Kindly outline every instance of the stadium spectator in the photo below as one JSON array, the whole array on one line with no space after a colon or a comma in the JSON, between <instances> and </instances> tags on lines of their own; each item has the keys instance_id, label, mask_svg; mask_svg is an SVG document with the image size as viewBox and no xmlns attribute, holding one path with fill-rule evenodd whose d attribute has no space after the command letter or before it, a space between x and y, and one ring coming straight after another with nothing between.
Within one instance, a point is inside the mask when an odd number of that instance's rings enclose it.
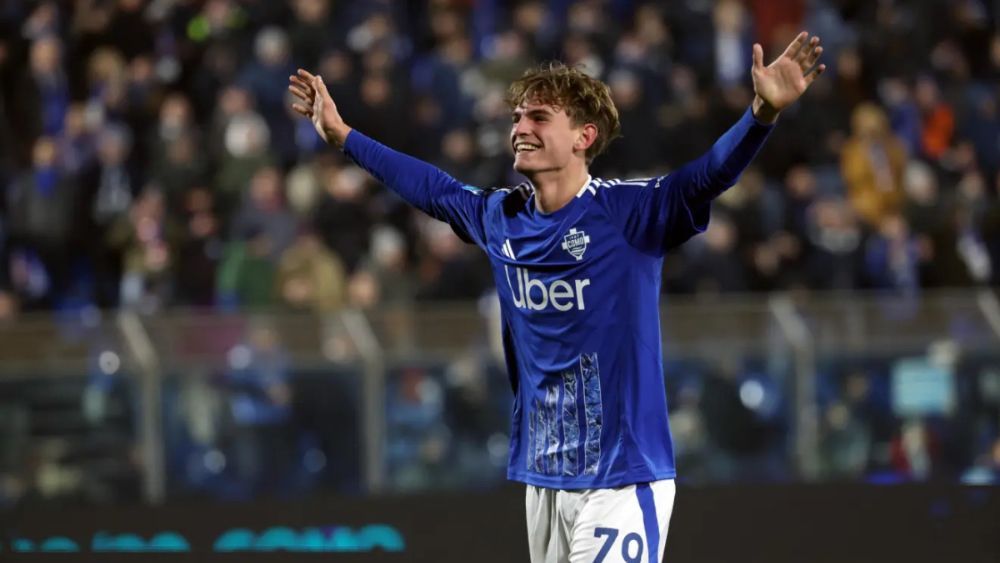
<instances>
[{"instance_id":1,"label":"stadium spectator","mask_svg":"<svg viewBox=\"0 0 1000 563\"><path fill-rule=\"evenodd\" d=\"M266 166L257 170L251 179L249 187L244 196L243 203L233 216L231 230L235 238L243 238L244 234L253 231L259 231L266 235L271 244L270 257L276 262L294 240L296 232L296 220L293 214L287 210L284 198L284 179L279 169L271 166Z\"/></svg>"},{"instance_id":2,"label":"stadium spectator","mask_svg":"<svg viewBox=\"0 0 1000 563\"><path fill-rule=\"evenodd\" d=\"M922 76L917 80L915 96L917 105L921 113L922 120L921 135L921 146L923 154L931 160L937 160L951 147L955 131L955 113L951 106L942 99L940 90L935 80L928 76Z\"/></svg>"},{"instance_id":3,"label":"stadium spectator","mask_svg":"<svg viewBox=\"0 0 1000 563\"><path fill-rule=\"evenodd\" d=\"M844 290L858 287L861 281L861 256L863 241L862 229L855 214L845 200L830 198L826 198L817 202L810 210L808 244L806 268L810 287L831 290Z\"/></svg>"},{"instance_id":4,"label":"stadium spectator","mask_svg":"<svg viewBox=\"0 0 1000 563\"><path fill-rule=\"evenodd\" d=\"M711 293L744 291L748 289L747 273L738 253L738 229L731 219L722 213L716 213L702 241L692 253L691 268L687 274L692 282L692 289L699 293Z\"/></svg>"},{"instance_id":5,"label":"stadium spectator","mask_svg":"<svg viewBox=\"0 0 1000 563\"><path fill-rule=\"evenodd\" d=\"M1000 113L997 108L996 91L991 92L987 89L977 89L969 93L970 103L971 108L961 127L961 134L973 145L978 163L987 177L991 177L1000 172L1000 150L997 150L997 143L1000 138ZM996 42L1000 46L1000 37Z\"/></svg>"},{"instance_id":6,"label":"stadium spectator","mask_svg":"<svg viewBox=\"0 0 1000 563\"><path fill-rule=\"evenodd\" d=\"M286 31L276 27L265 27L257 33L254 43L254 60L248 63L238 78L238 83L244 87L253 98L256 109L263 117L267 124L270 135L270 145L283 165L294 161L295 157L294 127L286 109L286 90L275 85L292 73L295 67L291 62L290 41Z\"/></svg>"},{"instance_id":7,"label":"stadium spectator","mask_svg":"<svg viewBox=\"0 0 1000 563\"><path fill-rule=\"evenodd\" d=\"M95 157L96 134L92 123L88 123L85 105L76 101L67 108L63 130L57 141L60 158L60 168L65 172L72 175L79 175L91 166Z\"/></svg>"},{"instance_id":8,"label":"stadium spectator","mask_svg":"<svg viewBox=\"0 0 1000 563\"><path fill-rule=\"evenodd\" d=\"M483 159L479 153L476 141L471 131L464 129L456 129L446 132L442 139L439 158L434 159L435 164L444 169L454 170L473 185L486 185L497 176L497 171L492 169L491 162Z\"/></svg>"},{"instance_id":9,"label":"stadium spectator","mask_svg":"<svg viewBox=\"0 0 1000 563\"><path fill-rule=\"evenodd\" d=\"M921 258L919 242L912 234L906 220L897 213L883 217L878 230L868 241L865 253L866 275L871 286L880 289L892 289L907 292L916 291L919 286L919 273Z\"/></svg>"},{"instance_id":10,"label":"stadium spectator","mask_svg":"<svg viewBox=\"0 0 1000 563\"><path fill-rule=\"evenodd\" d=\"M204 187L193 187L186 192L182 215L185 221L185 226L178 243L174 283L174 296L176 304L203 307L212 307L215 303L215 288L217 272L222 255L223 244L220 222L215 210L212 192Z\"/></svg>"},{"instance_id":11,"label":"stadium spectator","mask_svg":"<svg viewBox=\"0 0 1000 563\"><path fill-rule=\"evenodd\" d=\"M346 280L344 268L338 257L325 247L317 235L309 231L302 231L293 243L282 255L278 267L276 284L283 303L293 309L325 313L336 311L345 304Z\"/></svg>"},{"instance_id":12,"label":"stadium spectator","mask_svg":"<svg viewBox=\"0 0 1000 563\"><path fill-rule=\"evenodd\" d=\"M291 52L298 64L306 64L315 68L318 64L330 41L330 26L331 4L330 0L293 0L292 5L294 19L289 29L289 36L291 40Z\"/></svg>"},{"instance_id":13,"label":"stadium spectator","mask_svg":"<svg viewBox=\"0 0 1000 563\"><path fill-rule=\"evenodd\" d=\"M291 408L293 396L287 357L276 329L265 321L259 320L250 324L245 341L233 347L228 353L229 367L223 378L231 423L224 433L223 440L229 440L238 485L245 488L243 494L249 497L285 488L289 465L293 463L297 445L290 435Z\"/></svg>"},{"instance_id":14,"label":"stadium spectator","mask_svg":"<svg viewBox=\"0 0 1000 563\"><path fill-rule=\"evenodd\" d=\"M416 284L406 268L406 247L403 239L399 232L387 225L380 225L373 230L372 239L372 250L370 260L362 265L360 269L371 273L377 281L381 303L388 305L412 305L416 288Z\"/></svg>"},{"instance_id":15,"label":"stadium spectator","mask_svg":"<svg viewBox=\"0 0 1000 563\"><path fill-rule=\"evenodd\" d=\"M653 108L644 93L640 76L628 70L617 70L610 76L609 83L613 99L618 109L623 131L628 132L609 148L608 157L609 163L606 167L610 173L625 176L636 176L659 165L660 159L661 132L655 120L649 118Z\"/></svg>"},{"instance_id":16,"label":"stadium spectator","mask_svg":"<svg viewBox=\"0 0 1000 563\"><path fill-rule=\"evenodd\" d=\"M426 253L419 264L419 274L421 278L417 291L416 298L423 300L438 301L458 299L471 300L478 299L492 284L492 272L480 253L462 242L449 226L439 222L427 220L423 222L424 239L427 243Z\"/></svg>"},{"instance_id":17,"label":"stadium spectator","mask_svg":"<svg viewBox=\"0 0 1000 563\"><path fill-rule=\"evenodd\" d=\"M171 214L178 214L183 212L183 201L187 190L198 185L205 180L208 163L201 145L200 130L195 121L194 111L189 98L181 93L172 93L165 97L159 109L156 123L152 125L146 144L148 151L149 174L150 180L161 188L166 196Z\"/></svg>"},{"instance_id":18,"label":"stadium spectator","mask_svg":"<svg viewBox=\"0 0 1000 563\"><path fill-rule=\"evenodd\" d=\"M70 266L73 218L79 195L79 188L74 178L61 172L58 167L57 145L52 137L42 136L35 141L32 153L33 165L15 178L8 187L6 195L6 208L9 213L8 233L14 262L11 273L15 287L26 298L28 304L56 305L64 298L71 283Z\"/></svg>"},{"instance_id":19,"label":"stadium spectator","mask_svg":"<svg viewBox=\"0 0 1000 563\"><path fill-rule=\"evenodd\" d=\"M902 179L907 156L904 146L888 127L888 121L883 110L871 103L866 102L857 106L852 115L851 124L852 135L844 144L841 165L849 199L854 209L869 228L878 229L883 219L888 215L898 211L902 203Z\"/></svg>"},{"instance_id":20,"label":"stadium spectator","mask_svg":"<svg viewBox=\"0 0 1000 563\"><path fill-rule=\"evenodd\" d=\"M779 196L780 208L779 229L773 234L769 247L762 256L754 256L754 262L770 259L775 262L776 274L784 279L780 283L786 287L810 287L810 282L806 269L811 252L807 246L810 236L811 215L817 195L818 183L815 175L809 167L802 165L796 165L789 169L785 176ZM757 267L763 274L767 273L763 263Z\"/></svg>"},{"instance_id":21,"label":"stadium spectator","mask_svg":"<svg viewBox=\"0 0 1000 563\"><path fill-rule=\"evenodd\" d=\"M234 211L242 200L243 192L259 169L274 163L274 157L271 150L271 132L265 120L255 111L250 93L244 89L233 86L220 93L219 103L210 131L209 143L221 151L213 155L216 162L216 169L213 184L223 211L227 216Z\"/></svg>"},{"instance_id":22,"label":"stadium spectator","mask_svg":"<svg viewBox=\"0 0 1000 563\"><path fill-rule=\"evenodd\" d=\"M147 188L139 195L127 214L118 215L107 229L106 244L121 254L122 273L119 304L124 307L139 307L147 311L159 309L170 297L175 248L180 234L172 218L167 215L163 194L153 188Z\"/></svg>"},{"instance_id":23,"label":"stadium spectator","mask_svg":"<svg viewBox=\"0 0 1000 563\"><path fill-rule=\"evenodd\" d=\"M447 474L445 466L449 432L444 420L444 391L440 382L428 370L417 367L409 367L401 370L391 382L386 406L388 431L386 453L391 482L400 490L409 490L429 487L440 483Z\"/></svg>"},{"instance_id":24,"label":"stadium spectator","mask_svg":"<svg viewBox=\"0 0 1000 563\"><path fill-rule=\"evenodd\" d=\"M28 87L35 90L24 92L28 99L20 98L21 102L37 103L41 127L40 132L46 135L57 135L62 129L65 114L68 108L69 98L68 83L62 65L62 42L54 35L40 37L33 42L30 54L31 73Z\"/></svg>"},{"instance_id":25,"label":"stadium spectator","mask_svg":"<svg viewBox=\"0 0 1000 563\"><path fill-rule=\"evenodd\" d=\"M275 244L260 227L253 227L242 232L240 239L227 243L219 265L217 281L217 301L223 309L233 309L244 308L251 309L269 306L275 304L275 288L276 264L273 258Z\"/></svg>"},{"instance_id":26,"label":"stadium spectator","mask_svg":"<svg viewBox=\"0 0 1000 563\"><path fill-rule=\"evenodd\" d=\"M129 165L132 142L130 129L123 125L108 125L98 132L96 142L97 146L95 162L79 175L82 184L81 201L83 232L94 273L94 296L97 303L103 306L112 306L119 303L120 293L119 285L123 280L122 252L125 245L123 229L127 230L130 221L127 216L139 191L140 183ZM111 231L117 228L119 232L113 236Z\"/></svg>"},{"instance_id":27,"label":"stadium spectator","mask_svg":"<svg viewBox=\"0 0 1000 563\"><path fill-rule=\"evenodd\" d=\"M367 255L373 222L367 202L363 173L354 166L330 166L320 172L325 192L317 205L313 222L327 246L339 256L348 272L353 272L362 259Z\"/></svg>"}]
</instances>

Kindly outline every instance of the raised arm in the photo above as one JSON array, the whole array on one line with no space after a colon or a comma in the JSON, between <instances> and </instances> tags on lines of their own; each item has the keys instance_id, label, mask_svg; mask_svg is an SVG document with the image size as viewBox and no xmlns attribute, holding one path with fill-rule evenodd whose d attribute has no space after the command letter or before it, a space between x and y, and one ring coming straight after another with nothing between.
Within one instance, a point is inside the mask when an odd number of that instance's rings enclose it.
<instances>
[{"instance_id":1,"label":"raised arm","mask_svg":"<svg viewBox=\"0 0 1000 563\"><path fill-rule=\"evenodd\" d=\"M637 247L648 252L661 253L707 228L710 202L734 184L762 147L781 111L796 101L825 69L825 65L817 64L822 51L819 38L802 31L775 61L765 67L763 63L763 50L759 44L754 44L752 73L755 95L754 102L741 119L719 138L705 154L666 176L641 181L623 182L608 192L606 199L609 210L622 226L625 236Z\"/></svg>"},{"instance_id":2,"label":"raised arm","mask_svg":"<svg viewBox=\"0 0 1000 563\"><path fill-rule=\"evenodd\" d=\"M813 82L825 69L825 65L817 63L822 51L819 36L810 38L808 32L801 32L775 61L765 67L763 63L763 50L760 44L754 44L752 74L755 96L750 112L754 119L747 114L721 137L704 156L678 170L672 181L681 183L690 204L697 204L709 201L734 184L763 145L768 135L780 112L798 100Z\"/></svg>"},{"instance_id":3,"label":"raised arm","mask_svg":"<svg viewBox=\"0 0 1000 563\"><path fill-rule=\"evenodd\" d=\"M289 89L299 100L291 105L296 112L310 119L321 138L328 143L342 149L344 153L374 177L401 196L407 202L435 218L448 223L465 238L483 246L485 237L482 217L486 199L478 189L464 184L432 165L391 149L351 128L342 118L321 77L300 69L290 79Z\"/></svg>"}]
</instances>

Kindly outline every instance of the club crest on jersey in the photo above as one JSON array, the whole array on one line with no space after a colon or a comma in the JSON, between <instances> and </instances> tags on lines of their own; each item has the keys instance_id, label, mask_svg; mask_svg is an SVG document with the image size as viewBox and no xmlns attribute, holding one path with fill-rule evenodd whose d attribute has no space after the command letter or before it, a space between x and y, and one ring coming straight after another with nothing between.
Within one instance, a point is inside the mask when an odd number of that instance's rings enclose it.
<instances>
[{"instance_id":1,"label":"club crest on jersey","mask_svg":"<svg viewBox=\"0 0 1000 563\"><path fill-rule=\"evenodd\" d=\"M574 257L577 261L582 260L584 254L590 241L590 237L583 231L579 231L575 228L571 228L569 232L564 237L561 247Z\"/></svg>"}]
</instances>

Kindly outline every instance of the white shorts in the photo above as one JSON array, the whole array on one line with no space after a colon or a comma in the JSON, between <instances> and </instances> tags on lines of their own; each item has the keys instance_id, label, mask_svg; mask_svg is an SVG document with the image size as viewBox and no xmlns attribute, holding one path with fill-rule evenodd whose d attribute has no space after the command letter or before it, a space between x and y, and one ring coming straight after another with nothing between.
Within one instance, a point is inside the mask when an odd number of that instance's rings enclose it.
<instances>
[{"instance_id":1,"label":"white shorts","mask_svg":"<svg viewBox=\"0 0 1000 563\"><path fill-rule=\"evenodd\" d=\"M669 522L675 498L675 482L671 479L610 489L570 490L549 489L528 485L526 492L526 507L530 563L659 563L662 559Z\"/></svg>"}]
</instances>

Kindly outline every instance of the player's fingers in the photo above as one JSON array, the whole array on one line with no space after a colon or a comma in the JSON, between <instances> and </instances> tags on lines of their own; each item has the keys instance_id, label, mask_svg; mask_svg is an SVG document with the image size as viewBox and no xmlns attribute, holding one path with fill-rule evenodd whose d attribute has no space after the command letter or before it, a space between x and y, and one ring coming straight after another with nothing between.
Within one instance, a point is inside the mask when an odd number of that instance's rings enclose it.
<instances>
[{"instance_id":1,"label":"player's fingers","mask_svg":"<svg viewBox=\"0 0 1000 563\"><path fill-rule=\"evenodd\" d=\"M321 76L315 76L312 82L313 89L318 97L329 97L329 93Z\"/></svg>"},{"instance_id":2,"label":"player's fingers","mask_svg":"<svg viewBox=\"0 0 1000 563\"><path fill-rule=\"evenodd\" d=\"M312 110L303 105L297 103L292 105L292 109L301 115L308 118L312 116Z\"/></svg>"},{"instance_id":3,"label":"player's fingers","mask_svg":"<svg viewBox=\"0 0 1000 563\"><path fill-rule=\"evenodd\" d=\"M305 80L297 76L293 75L289 77L290 83L300 87L307 91L311 91L310 81Z\"/></svg>"},{"instance_id":4,"label":"player's fingers","mask_svg":"<svg viewBox=\"0 0 1000 563\"><path fill-rule=\"evenodd\" d=\"M808 60L813 54L815 50L819 45L819 37L814 37L808 41L796 55L796 60L799 64L804 65L804 69L810 66L806 64Z\"/></svg>"},{"instance_id":5,"label":"player's fingers","mask_svg":"<svg viewBox=\"0 0 1000 563\"><path fill-rule=\"evenodd\" d=\"M759 70L763 69L764 65L763 60L763 48L759 43L755 43L752 49L753 63L753 67Z\"/></svg>"},{"instance_id":6,"label":"player's fingers","mask_svg":"<svg viewBox=\"0 0 1000 563\"><path fill-rule=\"evenodd\" d=\"M305 81L310 82L316 77L307 71L303 69L299 68L297 71L298 76L302 77Z\"/></svg>"},{"instance_id":7,"label":"player's fingers","mask_svg":"<svg viewBox=\"0 0 1000 563\"><path fill-rule=\"evenodd\" d=\"M321 83L319 77L314 77L311 83L313 90L315 94L314 98L316 106L322 102L324 93L321 89Z\"/></svg>"},{"instance_id":8,"label":"player's fingers","mask_svg":"<svg viewBox=\"0 0 1000 563\"><path fill-rule=\"evenodd\" d=\"M315 93L313 97L312 104L313 113L316 117L322 114L324 97L328 95L319 77L314 77L312 81L312 86Z\"/></svg>"},{"instance_id":9,"label":"player's fingers","mask_svg":"<svg viewBox=\"0 0 1000 563\"><path fill-rule=\"evenodd\" d=\"M804 76L807 86L816 80L826 69L826 64L820 64L805 74Z\"/></svg>"},{"instance_id":10,"label":"player's fingers","mask_svg":"<svg viewBox=\"0 0 1000 563\"><path fill-rule=\"evenodd\" d=\"M808 33L804 31L798 34L795 39L791 42L781 56L794 58L805 43L808 37Z\"/></svg>"},{"instance_id":11,"label":"player's fingers","mask_svg":"<svg viewBox=\"0 0 1000 563\"><path fill-rule=\"evenodd\" d=\"M817 46L812 52L809 56L804 63L804 69L809 69L815 66L821 55L824 49L820 46Z\"/></svg>"},{"instance_id":12,"label":"player's fingers","mask_svg":"<svg viewBox=\"0 0 1000 563\"><path fill-rule=\"evenodd\" d=\"M311 94L300 87L293 85L289 85L288 90L294 94L298 98L307 103L311 103Z\"/></svg>"}]
</instances>

